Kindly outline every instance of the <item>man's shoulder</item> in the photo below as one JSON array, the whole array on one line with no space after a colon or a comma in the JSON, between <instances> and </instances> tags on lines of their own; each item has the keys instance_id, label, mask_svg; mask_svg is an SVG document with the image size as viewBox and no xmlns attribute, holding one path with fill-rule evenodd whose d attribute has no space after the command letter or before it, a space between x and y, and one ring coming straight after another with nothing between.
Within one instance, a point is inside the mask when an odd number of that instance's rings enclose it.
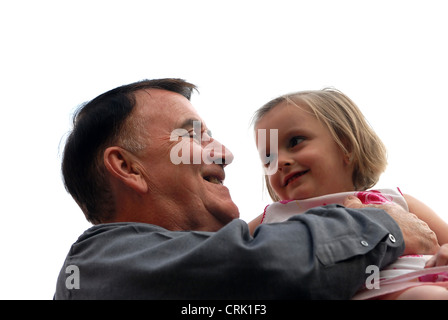
<instances>
[{"instance_id":1,"label":"man's shoulder","mask_svg":"<svg viewBox=\"0 0 448 320\"><path fill-rule=\"evenodd\" d=\"M85 231L79 238L88 238L99 235L104 235L110 233L135 233L148 232L165 231L167 230L159 226L154 225L145 223L133 222L119 222L115 223L107 223L95 225Z\"/></svg>"},{"instance_id":2,"label":"man's shoulder","mask_svg":"<svg viewBox=\"0 0 448 320\"><path fill-rule=\"evenodd\" d=\"M134 222L119 222L117 223L108 223L95 225L85 231L72 246L72 250L78 250L93 246L95 247L114 246L121 243L121 246L129 245L132 246L140 242L145 243L147 246L176 239L182 242L196 242L209 237L216 232L200 231L172 231L156 225L146 223ZM233 222L228 225L236 224Z\"/></svg>"},{"instance_id":3,"label":"man's shoulder","mask_svg":"<svg viewBox=\"0 0 448 320\"><path fill-rule=\"evenodd\" d=\"M118 241L124 238L136 238L154 233L169 233L169 231L159 226L145 223L133 222L119 222L117 223L106 223L93 226L82 233L77 240L74 245L92 242L103 242Z\"/></svg>"}]
</instances>

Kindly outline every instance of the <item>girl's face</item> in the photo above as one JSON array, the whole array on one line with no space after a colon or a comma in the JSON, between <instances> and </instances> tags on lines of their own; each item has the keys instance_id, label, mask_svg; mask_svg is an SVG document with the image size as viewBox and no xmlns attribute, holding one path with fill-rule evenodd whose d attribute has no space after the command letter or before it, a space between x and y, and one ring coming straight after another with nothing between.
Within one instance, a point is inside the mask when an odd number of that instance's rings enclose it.
<instances>
[{"instance_id":1,"label":"girl's face","mask_svg":"<svg viewBox=\"0 0 448 320\"><path fill-rule=\"evenodd\" d=\"M352 179L353 167L350 162L350 157L344 153L334 140L326 126L317 120L315 116L308 112L308 107L299 107L285 103L281 103L273 108L260 119L255 128L258 149L261 157L270 157L274 162L264 166L272 168L277 160L278 169L269 176L269 183L281 200L301 200L333 193L349 191L354 190ZM278 150L269 150L272 143L269 138L271 129L278 129ZM258 129L266 129L266 144L258 141Z\"/></svg>"}]
</instances>

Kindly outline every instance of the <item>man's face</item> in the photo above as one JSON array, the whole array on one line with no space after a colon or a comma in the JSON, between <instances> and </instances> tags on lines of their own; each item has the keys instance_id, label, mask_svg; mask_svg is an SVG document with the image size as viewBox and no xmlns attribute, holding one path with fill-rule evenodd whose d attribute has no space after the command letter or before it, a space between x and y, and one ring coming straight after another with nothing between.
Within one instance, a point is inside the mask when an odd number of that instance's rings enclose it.
<instances>
[{"instance_id":1,"label":"man's face","mask_svg":"<svg viewBox=\"0 0 448 320\"><path fill-rule=\"evenodd\" d=\"M233 160L233 156L229 150L208 135L208 129L188 99L179 94L164 90L150 89L136 92L136 106L132 116L137 116L144 120L146 148L138 154L139 160L143 166L145 178L149 187L149 196L158 212L153 214L166 216L167 224L171 229L182 230L201 230L214 231L219 229L234 219L239 217L238 209L231 199L229 190L222 184L225 178L224 166Z\"/></svg>"}]
</instances>

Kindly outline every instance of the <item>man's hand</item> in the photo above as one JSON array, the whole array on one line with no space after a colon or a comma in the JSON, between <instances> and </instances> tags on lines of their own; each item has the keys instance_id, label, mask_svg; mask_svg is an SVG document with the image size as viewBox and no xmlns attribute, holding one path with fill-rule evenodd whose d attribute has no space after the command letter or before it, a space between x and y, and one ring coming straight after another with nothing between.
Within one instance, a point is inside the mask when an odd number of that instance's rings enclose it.
<instances>
[{"instance_id":1,"label":"man's hand","mask_svg":"<svg viewBox=\"0 0 448 320\"><path fill-rule=\"evenodd\" d=\"M436 254L440 247L436 235L425 222L421 220L415 215L406 211L399 205L392 203L381 205L375 205L371 204L365 205L356 197L350 196L345 199L344 204L345 207L357 209L368 207L372 207L384 210L394 219L399 226L402 232L404 238L405 246L404 254Z\"/></svg>"}]
</instances>

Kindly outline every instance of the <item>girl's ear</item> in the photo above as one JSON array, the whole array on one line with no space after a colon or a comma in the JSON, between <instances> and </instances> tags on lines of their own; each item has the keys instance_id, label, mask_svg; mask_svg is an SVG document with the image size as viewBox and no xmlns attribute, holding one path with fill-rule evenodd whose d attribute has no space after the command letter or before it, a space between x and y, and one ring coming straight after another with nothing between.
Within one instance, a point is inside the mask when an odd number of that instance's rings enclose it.
<instances>
[{"instance_id":1,"label":"girl's ear","mask_svg":"<svg viewBox=\"0 0 448 320\"><path fill-rule=\"evenodd\" d=\"M344 147L344 148L341 147L343 154L343 159L345 164L348 165L352 164L354 159L352 158L354 157L353 148L348 138L342 138L341 141Z\"/></svg>"},{"instance_id":2,"label":"girl's ear","mask_svg":"<svg viewBox=\"0 0 448 320\"><path fill-rule=\"evenodd\" d=\"M344 155L344 162L346 165L350 165L352 162L352 153L347 153L345 154Z\"/></svg>"},{"instance_id":3,"label":"girl's ear","mask_svg":"<svg viewBox=\"0 0 448 320\"><path fill-rule=\"evenodd\" d=\"M141 194L148 192L148 186L140 168L140 166L137 160L133 154L122 148L117 146L113 146L106 149L104 153L104 163L106 168L112 176L116 178L129 187L137 192Z\"/></svg>"}]
</instances>

